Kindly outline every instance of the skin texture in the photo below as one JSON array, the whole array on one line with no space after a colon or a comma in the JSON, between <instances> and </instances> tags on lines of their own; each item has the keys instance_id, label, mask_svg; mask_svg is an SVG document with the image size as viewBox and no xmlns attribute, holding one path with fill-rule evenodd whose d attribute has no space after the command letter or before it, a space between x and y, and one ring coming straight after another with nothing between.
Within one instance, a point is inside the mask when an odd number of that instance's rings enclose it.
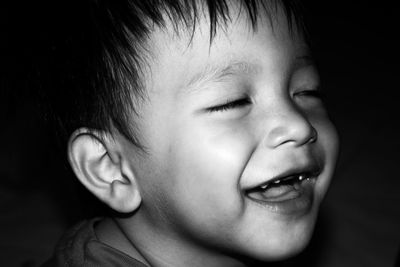
<instances>
[{"instance_id":1,"label":"skin texture","mask_svg":"<svg viewBox=\"0 0 400 267\"><path fill-rule=\"evenodd\" d=\"M122 144L122 157L128 161L127 165L135 180L141 199L141 204L131 217L116 220L128 241L125 246L133 245L136 249L121 249L153 266L244 266L247 258L266 261L283 259L295 254L305 247L312 234L319 205L329 185L337 157L337 135L320 98L309 92L318 90L319 82L318 74L309 57L307 47L300 36L289 33L284 14L278 13L273 19L273 28L268 19L259 19L257 30L253 31L245 16L236 16L224 31L220 30L210 47L208 21L201 19L191 41L185 33L178 35L172 31L156 29L150 36L151 49L146 76L147 98L141 105L139 115L135 122L147 153L142 153L120 136L116 140ZM301 212L283 213L257 203L247 196L245 191L279 175L294 166L305 165L310 162L316 162L322 170L313 188L314 197L311 208ZM112 243L105 233L113 227L98 227L99 237L107 243Z\"/></svg>"}]
</instances>

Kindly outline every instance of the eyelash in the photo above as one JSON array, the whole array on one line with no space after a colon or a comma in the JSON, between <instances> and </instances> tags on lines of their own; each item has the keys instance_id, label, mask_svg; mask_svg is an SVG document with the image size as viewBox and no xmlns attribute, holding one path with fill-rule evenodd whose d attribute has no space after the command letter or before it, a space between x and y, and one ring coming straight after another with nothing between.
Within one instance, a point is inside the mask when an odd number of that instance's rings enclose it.
<instances>
[{"instance_id":1,"label":"eyelash","mask_svg":"<svg viewBox=\"0 0 400 267\"><path fill-rule=\"evenodd\" d=\"M324 98L323 91L322 93L320 89L316 89L318 90L307 90L301 91L297 93L293 94L296 96L309 96L317 98L322 99Z\"/></svg>"},{"instance_id":2,"label":"eyelash","mask_svg":"<svg viewBox=\"0 0 400 267\"><path fill-rule=\"evenodd\" d=\"M251 102L249 98L243 98L228 102L225 104L220 105L208 108L207 111L210 112L221 112L236 108L240 108L248 105L252 103Z\"/></svg>"},{"instance_id":3,"label":"eyelash","mask_svg":"<svg viewBox=\"0 0 400 267\"><path fill-rule=\"evenodd\" d=\"M248 105L251 104L251 100L248 98L243 98L228 102L225 104L220 105L208 108L207 111L211 113L212 112L221 112L226 111L231 109L243 107ZM323 94L319 89L317 90L305 90L294 94L297 96L309 96L321 99L323 99Z\"/></svg>"}]
</instances>

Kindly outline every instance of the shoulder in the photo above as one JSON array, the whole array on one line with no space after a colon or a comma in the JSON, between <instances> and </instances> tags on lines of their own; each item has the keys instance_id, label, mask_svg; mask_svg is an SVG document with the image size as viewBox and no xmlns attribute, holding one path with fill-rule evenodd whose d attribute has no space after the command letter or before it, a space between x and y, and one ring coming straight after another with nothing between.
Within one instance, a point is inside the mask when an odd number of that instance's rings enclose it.
<instances>
[{"instance_id":1,"label":"shoulder","mask_svg":"<svg viewBox=\"0 0 400 267\"><path fill-rule=\"evenodd\" d=\"M52 258L41 267L59 267L96 266L122 266L143 267L147 266L135 259L128 256L120 251L101 242L97 237L94 229L95 225L103 219L96 218L91 220L81 222L73 227L64 234L56 247L55 252Z\"/></svg>"}]
</instances>

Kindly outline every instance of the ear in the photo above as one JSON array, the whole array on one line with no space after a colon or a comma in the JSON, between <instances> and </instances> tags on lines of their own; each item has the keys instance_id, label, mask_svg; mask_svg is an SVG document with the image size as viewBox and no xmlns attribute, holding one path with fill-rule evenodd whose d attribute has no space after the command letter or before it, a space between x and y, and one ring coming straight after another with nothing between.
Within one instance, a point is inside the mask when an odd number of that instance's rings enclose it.
<instances>
[{"instance_id":1,"label":"ear","mask_svg":"<svg viewBox=\"0 0 400 267\"><path fill-rule=\"evenodd\" d=\"M109 135L104 132L91 130L85 128L81 128L73 133L70 138L68 145L68 155L69 161L75 174L82 184L99 199L118 212L127 213L135 211L140 205L141 201L141 197L134 173L131 169L126 161L118 143Z\"/></svg>"}]
</instances>

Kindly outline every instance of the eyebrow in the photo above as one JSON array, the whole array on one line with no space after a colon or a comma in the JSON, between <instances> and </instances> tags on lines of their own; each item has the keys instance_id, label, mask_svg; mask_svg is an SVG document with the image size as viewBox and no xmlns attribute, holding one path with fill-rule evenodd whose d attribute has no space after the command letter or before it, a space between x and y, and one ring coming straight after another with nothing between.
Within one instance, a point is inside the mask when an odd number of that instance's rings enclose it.
<instances>
[{"instance_id":1,"label":"eyebrow","mask_svg":"<svg viewBox=\"0 0 400 267\"><path fill-rule=\"evenodd\" d=\"M292 70L296 70L301 68L311 66L315 66L315 60L313 56L307 51L304 55L296 57L295 60Z\"/></svg>"},{"instance_id":2,"label":"eyebrow","mask_svg":"<svg viewBox=\"0 0 400 267\"><path fill-rule=\"evenodd\" d=\"M222 81L226 77L238 75L242 74L243 75L256 74L261 72L262 68L261 64L257 63L251 63L246 61L240 60L230 60L225 63L216 65L217 64L209 64L204 68L200 71L193 75L187 84L183 87L185 92L194 92L202 88L206 88L209 83L214 83ZM306 53L301 56L296 57L293 66L292 71L305 67L315 65L315 59L308 53Z\"/></svg>"},{"instance_id":3,"label":"eyebrow","mask_svg":"<svg viewBox=\"0 0 400 267\"><path fill-rule=\"evenodd\" d=\"M255 63L251 63L246 61L230 60L225 63L216 65L212 64L209 64L199 72L193 75L185 87L185 91L191 92L203 87L210 83L223 81L223 79L227 77L232 76L243 74L255 74L260 72L262 68L260 64Z\"/></svg>"}]
</instances>

